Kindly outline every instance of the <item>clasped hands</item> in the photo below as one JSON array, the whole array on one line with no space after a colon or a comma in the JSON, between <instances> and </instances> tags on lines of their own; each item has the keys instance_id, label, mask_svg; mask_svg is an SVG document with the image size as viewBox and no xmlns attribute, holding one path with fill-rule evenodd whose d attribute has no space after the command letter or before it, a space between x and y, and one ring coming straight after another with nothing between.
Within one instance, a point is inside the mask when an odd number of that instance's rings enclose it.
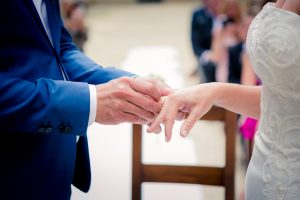
<instances>
[{"instance_id":1,"label":"clasped hands","mask_svg":"<svg viewBox=\"0 0 300 200\"><path fill-rule=\"evenodd\" d=\"M199 88L200 86L191 87L184 90L174 90L161 81L153 78L137 78L123 77L111 81L107 83L96 86L97 94L97 105L96 122L103 124L109 124L113 125L125 122L136 124L144 124L149 125L147 132L160 133L161 131L161 124L164 125L166 141L170 141L172 135L172 131L175 120L180 120L185 119L180 131L181 136L185 137L199 118L203 116L212 106L209 95L201 95L205 98L199 98Z\"/></svg>"}]
</instances>

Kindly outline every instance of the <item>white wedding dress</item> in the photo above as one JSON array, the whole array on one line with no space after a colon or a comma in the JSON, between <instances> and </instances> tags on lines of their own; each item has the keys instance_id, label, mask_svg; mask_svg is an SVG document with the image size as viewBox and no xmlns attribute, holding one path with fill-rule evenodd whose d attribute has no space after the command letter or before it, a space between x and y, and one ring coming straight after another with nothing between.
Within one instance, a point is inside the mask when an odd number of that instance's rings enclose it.
<instances>
[{"instance_id":1,"label":"white wedding dress","mask_svg":"<svg viewBox=\"0 0 300 200\"><path fill-rule=\"evenodd\" d=\"M268 3L256 17L249 28L247 42L247 49L255 71L263 83L263 90L261 100L261 114L260 127L255 137L255 144L252 158L247 171L246 180L246 200L300 200L300 15L275 7L274 3Z\"/></svg>"}]
</instances>

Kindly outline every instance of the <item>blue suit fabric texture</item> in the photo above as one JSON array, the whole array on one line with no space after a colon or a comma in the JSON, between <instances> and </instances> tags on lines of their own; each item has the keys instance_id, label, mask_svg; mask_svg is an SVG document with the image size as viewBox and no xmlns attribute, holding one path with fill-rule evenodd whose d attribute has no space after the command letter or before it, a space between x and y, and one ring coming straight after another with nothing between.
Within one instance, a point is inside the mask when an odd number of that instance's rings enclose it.
<instances>
[{"instance_id":1,"label":"blue suit fabric texture","mask_svg":"<svg viewBox=\"0 0 300 200\"><path fill-rule=\"evenodd\" d=\"M0 116L0 199L7 200L69 200L71 195L71 183L86 193L90 188L91 177L88 144L86 134L88 123L90 104L88 84L101 84L122 76L129 76L133 74L112 68L103 68L95 63L79 51L72 41L71 37L64 27L61 19L58 0L45 0L53 43L52 45L35 8L32 0L1 0L0 6ZM76 136L81 136L77 143Z\"/></svg>"},{"instance_id":2,"label":"blue suit fabric texture","mask_svg":"<svg viewBox=\"0 0 300 200\"><path fill-rule=\"evenodd\" d=\"M212 37L213 21L213 17L210 13L206 7L202 7L197 9L193 12L192 18L191 29L191 39L194 55L199 59L203 53L204 51L209 50L211 49ZM200 75L204 80L202 81L207 82L215 82L216 80L215 74L216 68L216 64L210 61L203 63L199 63L198 70Z\"/></svg>"},{"instance_id":3,"label":"blue suit fabric texture","mask_svg":"<svg viewBox=\"0 0 300 200\"><path fill-rule=\"evenodd\" d=\"M203 8L196 9L193 13L192 17L191 34L192 45L194 53L197 57L200 57L205 50L210 50L211 48L212 38L213 18L212 16L207 9L207 8L203 7Z\"/></svg>"},{"instance_id":4,"label":"blue suit fabric texture","mask_svg":"<svg viewBox=\"0 0 300 200\"><path fill-rule=\"evenodd\" d=\"M229 66L228 82L240 84L241 82L242 64L242 56L244 43L243 42L239 42L239 43L231 47L229 47L228 52L229 64L228 68Z\"/></svg>"}]
</instances>

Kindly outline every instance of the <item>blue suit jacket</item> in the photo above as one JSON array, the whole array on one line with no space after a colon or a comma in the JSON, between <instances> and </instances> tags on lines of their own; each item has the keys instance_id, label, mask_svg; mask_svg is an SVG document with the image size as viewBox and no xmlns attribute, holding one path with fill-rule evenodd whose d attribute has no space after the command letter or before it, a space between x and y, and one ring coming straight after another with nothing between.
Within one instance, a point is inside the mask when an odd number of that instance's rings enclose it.
<instances>
[{"instance_id":1,"label":"blue suit jacket","mask_svg":"<svg viewBox=\"0 0 300 200\"><path fill-rule=\"evenodd\" d=\"M242 55L244 43L243 42L239 42L239 43L233 46L228 48L228 52L229 64L228 66L229 70L228 78L228 82L232 83L236 83L240 84L241 80L242 66Z\"/></svg>"},{"instance_id":2,"label":"blue suit jacket","mask_svg":"<svg viewBox=\"0 0 300 200\"><path fill-rule=\"evenodd\" d=\"M209 50L211 47L212 37L213 19L211 15L209 13L206 8L201 8L194 11L192 18L191 33L191 37L192 45L194 53L197 57L200 57L202 53L206 50Z\"/></svg>"},{"instance_id":3,"label":"blue suit jacket","mask_svg":"<svg viewBox=\"0 0 300 200\"><path fill-rule=\"evenodd\" d=\"M88 84L100 84L119 77L132 74L115 69L103 69L81 53L72 42L70 36L64 28L60 15L58 0L45 0L47 8L49 22L54 45L52 46L31 0L1 0L0 5L0 161L0 199L57 200L70 198L72 183L84 192L88 191L90 184L90 169L88 147L86 136L90 102ZM68 80L63 82L62 70ZM76 144L76 136L82 137Z\"/></svg>"}]
</instances>

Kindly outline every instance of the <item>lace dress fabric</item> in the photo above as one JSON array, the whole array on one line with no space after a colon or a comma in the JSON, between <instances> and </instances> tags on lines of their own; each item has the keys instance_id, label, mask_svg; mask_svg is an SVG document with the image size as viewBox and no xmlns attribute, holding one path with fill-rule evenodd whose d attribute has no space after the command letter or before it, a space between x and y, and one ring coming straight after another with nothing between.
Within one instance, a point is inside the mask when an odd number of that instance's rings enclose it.
<instances>
[{"instance_id":1,"label":"lace dress fabric","mask_svg":"<svg viewBox=\"0 0 300 200\"><path fill-rule=\"evenodd\" d=\"M261 116L260 127L255 137L255 144L252 158L247 171L246 180L246 200L300 200L300 16L292 12L286 11L276 7L273 3L268 3L253 21L249 29L247 41L247 47L251 61L255 71L263 83L263 88L261 100Z\"/></svg>"}]
</instances>

